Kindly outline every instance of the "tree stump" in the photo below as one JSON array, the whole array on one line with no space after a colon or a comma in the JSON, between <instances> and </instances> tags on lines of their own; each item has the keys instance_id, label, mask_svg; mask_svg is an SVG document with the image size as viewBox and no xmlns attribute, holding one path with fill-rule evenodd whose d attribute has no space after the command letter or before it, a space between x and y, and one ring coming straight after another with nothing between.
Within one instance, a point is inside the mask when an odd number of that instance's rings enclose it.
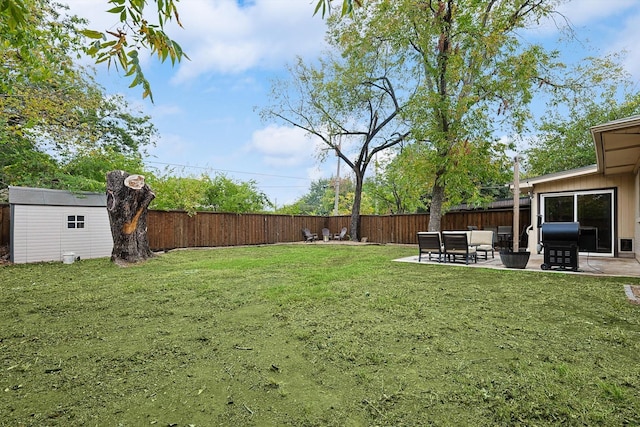
<instances>
[{"instance_id":1,"label":"tree stump","mask_svg":"<svg viewBox=\"0 0 640 427\"><path fill-rule=\"evenodd\" d=\"M124 171L118 170L107 173L107 209L110 221L113 244L111 260L118 264L134 263L145 260L153 256L149 246L147 231L147 209L155 195L144 181L144 175L131 175Z\"/></svg>"}]
</instances>

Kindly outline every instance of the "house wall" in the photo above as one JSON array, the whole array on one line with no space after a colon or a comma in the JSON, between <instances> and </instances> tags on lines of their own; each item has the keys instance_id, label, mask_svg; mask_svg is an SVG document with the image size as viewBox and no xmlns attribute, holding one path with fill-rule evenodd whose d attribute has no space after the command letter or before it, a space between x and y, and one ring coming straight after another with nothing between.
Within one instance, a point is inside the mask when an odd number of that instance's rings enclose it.
<instances>
[{"instance_id":1,"label":"house wall","mask_svg":"<svg viewBox=\"0 0 640 427\"><path fill-rule=\"evenodd\" d=\"M638 225L639 212L638 189L638 178L630 174L611 175L607 176L595 174L585 176L536 184L533 190L533 199L531 205L531 216L534 229L532 234L535 238L529 238L529 250L534 252L539 241L539 233L536 219L539 212L539 194L570 191L578 191L617 188L615 223L616 231L616 249L620 238L634 238L634 250L636 258L638 258L638 238L640 234L640 229Z\"/></svg>"},{"instance_id":2,"label":"house wall","mask_svg":"<svg viewBox=\"0 0 640 427\"><path fill-rule=\"evenodd\" d=\"M635 258L640 260L640 171L635 174L634 191L635 204L634 211L635 212L634 219L634 233L635 237L634 244L634 248Z\"/></svg>"},{"instance_id":3,"label":"house wall","mask_svg":"<svg viewBox=\"0 0 640 427\"><path fill-rule=\"evenodd\" d=\"M105 207L17 205L13 205L12 219L13 223L11 250L13 263L23 263L45 261L61 261L64 253L71 252L82 259L105 257L110 256L113 245L107 211ZM85 219L85 227L80 229L67 229L67 215L83 215Z\"/></svg>"}]
</instances>

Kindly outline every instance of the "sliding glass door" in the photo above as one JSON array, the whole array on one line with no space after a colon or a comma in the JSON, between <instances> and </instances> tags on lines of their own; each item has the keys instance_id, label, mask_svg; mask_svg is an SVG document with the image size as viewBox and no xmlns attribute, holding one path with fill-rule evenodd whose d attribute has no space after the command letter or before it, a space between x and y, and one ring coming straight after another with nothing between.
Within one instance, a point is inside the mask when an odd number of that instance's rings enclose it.
<instances>
[{"instance_id":1,"label":"sliding glass door","mask_svg":"<svg viewBox=\"0 0 640 427\"><path fill-rule=\"evenodd\" d=\"M613 255L614 229L614 189L604 190L564 193L551 193L541 195L541 210L543 222L579 222L581 230L581 250L606 255Z\"/></svg>"}]
</instances>

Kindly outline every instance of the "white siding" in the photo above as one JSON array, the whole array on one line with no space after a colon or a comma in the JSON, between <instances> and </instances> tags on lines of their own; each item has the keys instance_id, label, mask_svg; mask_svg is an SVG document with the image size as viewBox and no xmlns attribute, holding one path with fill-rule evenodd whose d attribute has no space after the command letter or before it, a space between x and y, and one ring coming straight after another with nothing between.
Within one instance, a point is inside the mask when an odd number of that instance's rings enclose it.
<instances>
[{"instance_id":1,"label":"white siding","mask_svg":"<svg viewBox=\"0 0 640 427\"><path fill-rule=\"evenodd\" d=\"M15 205L13 221L13 263L23 263L45 261L61 261L64 253L71 252L84 259L110 256L112 249L112 240L108 216L105 207L74 207L23 205ZM85 228L67 229L67 219L69 215L83 215L85 219Z\"/></svg>"}]
</instances>

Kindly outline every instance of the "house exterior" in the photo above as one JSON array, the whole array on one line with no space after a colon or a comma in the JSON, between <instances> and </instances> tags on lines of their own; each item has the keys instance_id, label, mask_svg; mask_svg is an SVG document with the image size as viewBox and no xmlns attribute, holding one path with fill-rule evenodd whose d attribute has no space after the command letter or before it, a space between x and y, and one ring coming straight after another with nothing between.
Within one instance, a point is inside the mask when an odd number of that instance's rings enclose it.
<instances>
[{"instance_id":1,"label":"house exterior","mask_svg":"<svg viewBox=\"0 0 640 427\"><path fill-rule=\"evenodd\" d=\"M9 200L11 220L10 237L10 260L15 263L25 263L45 261L62 261L65 254L81 259L107 257L111 255L113 245L106 205L106 196L102 194L88 193L72 193L67 191L24 187L9 187Z\"/></svg>"},{"instance_id":2,"label":"house exterior","mask_svg":"<svg viewBox=\"0 0 640 427\"><path fill-rule=\"evenodd\" d=\"M625 257L640 259L640 116L634 116L591 127L591 131L597 156L597 164L581 168L548 175L520 180L519 184L521 192L528 192L531 198L531 214L533 231L529 234L529 250L539 252L539 245L541 241L540 223L562 221L579 222L581 235L591 242L588 251L580 251L594 256Z\"/></svg>"}]
</instances>

